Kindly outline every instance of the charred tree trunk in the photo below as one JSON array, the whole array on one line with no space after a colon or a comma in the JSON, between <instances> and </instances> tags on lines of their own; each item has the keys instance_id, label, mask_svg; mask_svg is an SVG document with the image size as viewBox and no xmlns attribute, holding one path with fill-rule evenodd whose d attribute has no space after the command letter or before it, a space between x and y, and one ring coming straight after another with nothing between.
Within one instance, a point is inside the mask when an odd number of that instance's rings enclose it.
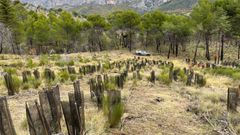
<instances>
[{"instance_id":1,"label":"charred tree trunk","mask_svg":"<svg viewBox=\"0 0 240 135\"><path fill-rule=\"evenodd\" d=\"M159 54L161 52L160 48L161 44L161 41L158 39L156 39L156 49Z\"/></svg>"},{"instance_id":2,"label":"charred tree trunk","mask_svg":"<svg viewBox=\"0 0 240 135\"><path fill-rule=\"evenodd\" d=\"M29 49L30 51L33 47L33 41L31 37L29 40L30 47L29 45Z\"/></svg>"},{"instance_id":3,"label":"charred tree trunk","mask_svg":"<svg viewBox=\"0 0 240 135\"><path fill-rule=\"evenodd\" d=\"M14 43L11 43L12 49L13 54L16 54L14 46Z\"/></svg>"},{"instance_id":4,"label":"charred tree trunk","mask_svg":"<svg viewBox=\"0 0 240 135\"><path fill-rule=\"evenodd\" d=\"M196 62L196 58L199 44L200 44L200 39L199 39L196 46L194 54L194 59L193 57L194 64Z\"/></svg>"},{"instance_id":5,"label":"charred tree trunk","mask_svg":"<svg viewBox=\"0 0 240 135\"><path fill-rule=\"evenodd\" d=\"M224 57L224 40L225 36L223 34L221 37L221 51L220 55L221 53L220 60L223 61Z\"/></svg>"},{"instance_id":6,"label":"charred tree trunk","mask_svg":"<svg viewBox=\"0 0 240 135\"><path fill-rule=\"evenodd\" d=\"M129 37L129 50L131 53L132 49L132 32L130 30Z\"/></svg>"},{"instance_id":7,"label":"charred tree trunk","mask_svg":"<svg viewBox=\"0 0 240 135\"><path fill-rule=\"evenodd\" d=\"M148 39L149 33L147 30L146 34L145 45L146 49L148 44Z\"/></svg>"},{"instance_id":8,"label":"charred tree trunk","mask_svg":"<svg viewBox=\"0 0 240 135\"><path fill-rule=\"evenodd\" d=\"M1 39L0 44L0 55L2 53L3 49L3 41Z\"/></svg>"},{"instance_id":9,"label":"charred tree trunk","mask_svg":"<svg viewBox=\"0 0 240 135\"><path fill-rule=\"evenodd\" d=\"M183 40L181 40L182 52L185 52L186 51L186 47Z\"/></svg>"},{"instance_id":10,"label":"charred tree trunk","mask_svg":"<svg viewBox=\"0 0 240 135\"><path fill-rule=\"evenodd\" d=\"M170 57L171 49L172 45L171 38L169 36L169 40L170 44L169 47L168 54L167 58L169 59Z\"/></svg>"},{"instance_id":11,"label":"charred tree trunk","mask_svg":"<svg viewBox=\"0 0 240 135\"><path fill-rule=\"evenodd\" d=\"M171 40L171 47L172 53L174 56L175 52L174 45L174 40Z\"/></svg>"},{"instance_id":12,"label":"charred tree trunk","mask_svg":"<svg viewBox=\"0 0 240 135\"><path fill-rule=\"evenodd\" d=\"M238 59L240 59L240 43L239 45L238 41L236 41L236 45L238 46Z\"/></svg>"},{"instance_id":13,"label":"charred tree trunk","mask_svg":"<svg viewBox=\"0 0 240 135\"><path fill-rule=\"evenodd\" d=\"M105 50L103 49L103 45L101 41L100 37L98 38L99 50L101 51Z\"/></svg>"},{"instance_id":14,"label":"charred tree trunk","mask_svg":"<svg viewBox=\"0 0 240 135\"><path fill-rule=\"evenodd\" d=\"M17 54L21 55L19 54L21 54L20 48L17 42L16 44Z\"/></svg>"},{"instance_id":15,"label":"charred tree trunk","mask_svg":"<svg viewBox=\"0 0 240 135\"><path fill-rule=\"evenodd\" d=\"M176 55L174 56L178 57L178 51L179 45L177 40L175 46L176 52L175 53Z\"/></svg>"},{"instance_id":16,"label":"charred tree trunk","mask_svg":"<svg viewBox=\"0 0 240 135\"><path fill-rule=\"evenodd\" d=\"M206 49L206 54L205 55L208 61L212 60L211 59L210 56L209 47L209 43L210 37L207 33L207 35L205 35Z\"/></svg>"},{"instance_id":17,"label":"charred tree trunk","mask_svg":"<svg viewBox=\"0 0 240 135\"><path fill-rule=\"evenodd\" d=\"M7 99L6 97L1 97L0 95L0 134L3 135L16 135L16 133L13 123L9 109L9 108L8 104Z\"/></svg>"}]
</instances>

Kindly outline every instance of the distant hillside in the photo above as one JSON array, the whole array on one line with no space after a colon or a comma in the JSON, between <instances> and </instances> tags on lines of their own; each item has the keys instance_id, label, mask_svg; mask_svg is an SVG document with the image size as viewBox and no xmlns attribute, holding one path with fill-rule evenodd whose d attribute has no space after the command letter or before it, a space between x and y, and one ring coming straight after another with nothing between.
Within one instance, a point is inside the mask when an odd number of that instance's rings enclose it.
<instances>
[{"instance_id":1,"label":"distant hillside","mask_svg":"<svg viewBox=\"0 0 240 135\"><path fill-rule=\"evenodd\" d=\"M120 10L133 9L141 13L152 10L159 9L166 11L182 11L192 9L193 6L195 6L198 0L19 0L30 5L37 7L39 6L46 9L51 9L51 8L55 9L59 9L59 8L70 11L74 11L81 14L93 14L95 13L103 15L109 14L109 13Z\"/></svg>"},{"instance_id":2,"label":"distant hillside","mask_svg":"<svg viewBox=\"0 0 240 135\"><path fill-rule=\"evenodd\" d=\"M164 3L165 4L160 5L159 9L160 7L160 9L169 11L170 10L182 10L180 9L185 10L191 9L197 4L198 0L172 0L172 1Z\"/></svg>"}]
</instances>

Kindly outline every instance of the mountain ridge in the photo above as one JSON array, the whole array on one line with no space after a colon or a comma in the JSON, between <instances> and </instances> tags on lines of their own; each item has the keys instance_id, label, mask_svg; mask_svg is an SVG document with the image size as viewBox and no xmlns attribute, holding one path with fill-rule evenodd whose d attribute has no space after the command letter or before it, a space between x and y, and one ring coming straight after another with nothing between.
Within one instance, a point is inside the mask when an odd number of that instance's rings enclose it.
<instances>
[{"instance_id":1,"label":"mountain ridge","mask_svg":"<svg viewBox=\"0 0 240 135\"><path fill-rule=\"evenodd\" d=\"M105 14L118 10L132 9L137 11L142 12L150 11L155 9L159 9L167 11L172 11L177 10L175 11L184 10L191 10L194 5L199 1L197 0L19 0L23 3L26 3L32 5L36 7L42 7L46 9L56 9L61 8L65 10L71 11L75 11L82 14L89 14L93 13Z\"/></svg>"}]
</instances>

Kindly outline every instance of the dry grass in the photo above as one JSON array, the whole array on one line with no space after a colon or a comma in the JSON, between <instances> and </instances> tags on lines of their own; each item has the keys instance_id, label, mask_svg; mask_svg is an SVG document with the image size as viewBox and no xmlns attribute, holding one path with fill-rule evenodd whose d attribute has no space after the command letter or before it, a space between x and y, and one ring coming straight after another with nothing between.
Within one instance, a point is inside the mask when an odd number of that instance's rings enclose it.
<instances>
[{"instance_id":1,"label":"dry grass","mask_svg":"<svg viewBox=\"0 0 240 135\"><path fill-rule=\"evenodd\" d=\"M235 81L230 78L221 76L215 76L208 74L204 74L207 79L207 84L204 88L192 87L187 87L182 83L173 83L169 86L164 85L158 81L154 85L147 80L152 70L155 70L155 74L158 75L163 71L156 66L146 68L140 71L143 80L139 80L131 79L132 75L130 72L128 80L122 91L122 98L125 105L125 113L119 126L114 129L108 129L106 125L107 120L102 111L97 109L96 104L90 99L89 86L87 83L89 78L94 76L96 74L84 76L81 80L81 90L84 90L85 100L86 131L88 135L94 135L123 133L133 135L138 134L142 135L153 134L185 134L189 135L204 134L213 134L213 128L198 114L212 113L210 122L215 123L219 118L223 117L226 110L226 96L227 88L232 86L236 87L240 82ZM38 98L37 91L42 89L46 85L43 83L37 90L20 91L20 95L8 99L10 109L16 130L19 135L27 135L29 131L24 128L26 119L25 112L25 101L32 101ZM66 55L64 54L60 55L62 61L74 61L74 66L79 67L80 65L97 63L100 61L107 61L123 60L134 57L128 51L112 51L110 52L92 53L70 54ZM10 65L19 64L27 60L30 56L0 55L0 64ZM61 84L60 91L62 100L68 100L67 93L72 91L73 87L71 81L67 81ZM56 60L49 59L49 64L35 67L41 72L47 67L50 67L53 71L54 69L56 76L62 67L56 66ZM230 119L234 130L236 131L240 130L239 117L235 114L230 114L228 119ZM176 67L182 68L187 66L183 60L172 58L169 60L172 61ZM6 89L3 84L3 80L1 77L0 82L0 95L7 95ZM196 104L197 104L198 115L188 111L187 108ZM17 74L20 75L23 70L27 70L31 67L17 67ZM31 57L34 63L39 63L40 57ZM163 57L155 56L151 56L150 59L166 59ZM114 74L114 72L120 72L116 68L111 71L108 71L108 74ZM201 73L203 72L199 69L194 69ZM0 67L0 72L2 72L4 68ZM64 133L66 133L66 128L64 128ZM78 72L77 67L76 70Z\"/></svg>"}]
</instances>

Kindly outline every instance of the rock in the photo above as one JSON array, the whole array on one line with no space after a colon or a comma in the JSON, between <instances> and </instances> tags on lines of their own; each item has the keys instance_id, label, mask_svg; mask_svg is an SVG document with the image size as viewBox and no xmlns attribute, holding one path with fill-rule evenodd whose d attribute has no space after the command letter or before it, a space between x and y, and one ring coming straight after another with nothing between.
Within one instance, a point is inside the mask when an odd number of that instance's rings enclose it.
<instances>
[{"instance_id":1,"label":"rock","mask_svg":"<svg viewBox=\"0 0 240 135\"><path fill-rule=\"evenodd\" d=\"M158 97L153 100L156 102L163 102L165 100L163 98L159 97Z\"/></svg>"}]
</instances>

